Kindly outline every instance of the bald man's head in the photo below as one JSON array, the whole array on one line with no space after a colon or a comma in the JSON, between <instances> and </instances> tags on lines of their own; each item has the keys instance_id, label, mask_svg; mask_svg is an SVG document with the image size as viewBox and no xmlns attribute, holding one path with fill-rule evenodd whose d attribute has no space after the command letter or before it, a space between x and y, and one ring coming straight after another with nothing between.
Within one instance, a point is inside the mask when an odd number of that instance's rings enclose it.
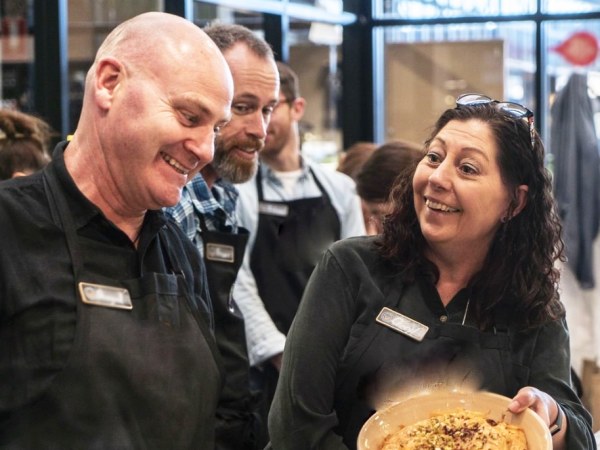
<instances>
[{"instance_id":1,"label":"bald man's head","mask_svg":"<svg viewBox=\"0 0 600 450\"><path fill-rule=\"evenodd\" d=\"M99 61L107 57L113 57L143 70L148 70L170 57L182 60L200 60L213 58L220 54L219 49L203 30L184 18L172 14L157 12L147 12L134 17L118 25L107 37L97 51L94 63L90 70L92 73Z\"/></svg>"},{"instance_id":2,"label":"bald man's head","mask_svg":"<svg viewBox=\"0 0 600 450\"><path fill-rule=\"evenodd\" d=\"M123 204L136 204L137 209L156 209L177 203L184 185L203 167L213 159L215 137L218 131L230 118L233 93L233 80L227 62L219 49L203 31L192 23L180 17L166 13L152 12L139 15L121 24L112 31L100 47L93 65L88 74L81 117L65 158L75 171L79 167L70 161L81 159L81 171L88 173L93 170L102 180L98 185L105 193L110 188Z\"/></svg>"}]
</instances>

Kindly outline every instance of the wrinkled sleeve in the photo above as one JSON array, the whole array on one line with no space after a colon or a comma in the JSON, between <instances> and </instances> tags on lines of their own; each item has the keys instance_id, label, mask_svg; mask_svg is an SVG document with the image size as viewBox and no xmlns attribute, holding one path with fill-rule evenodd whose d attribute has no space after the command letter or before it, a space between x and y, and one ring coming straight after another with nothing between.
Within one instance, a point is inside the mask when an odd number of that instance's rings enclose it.
<instances>
[{"instance_id":1,"label":"wrinkled sleeve","mask_svg":"<svg viewBox=\"0 0 600 450\"><path fill-rule=\"evenodd\" d=\"M236 279L233 295L244 317L246 334L250 365L256 366L283 352L286 337L277 328L266 309L258 292L258 288L250 266L250 257L251 249L247 248L244 260Z\"/></svg>"},{"instance_id":2,"label":"wrinkled sleeve","mask_svg":"<svg viewBox=\"0 0 600 450\"><path fill-rule=\"evenodd\" d=\"M272 448L276 450L346 449L341 437L332 431L338 422L333 406L337 372L353 320L353 297L349 281L342 268L329 250L315 269L307 286L297 314L287 338L281 374L269 417L269 430Z\"/></svg>"},{"instance_id":3,"label":"wrinkled sleeve","mask_svg":"<svg viewBox=\"0 0 600 450\"><path fill-rule=\"evenodd\" d=\"M364 219L362 211L360 198L356 193L356 188L353 180L348 180L348 185L344 192L343 202L344 208L341 215L342 228L341 231L341 238L343 239L348 237L365 235L366 233Z\"/></svg>"},{"instance_id":4,"label":"wrinkled sleeve","mask_svg":"<svg viewBox=\"0 0 600 450\"><path fill-rule=\"evenodd\" d=\"M570 380L570 364L569 337L566 323L564 319L544 326L538 336L532 353L533 357L530 370L530 377L529 384L551 395L560 405L565 413L568 423L568 429L566 437L566 449L580 449L593 450L597 448L591 426L592 420L590 415L581 403L570 383L564 380Z\"/></svg>"}]
</instances>

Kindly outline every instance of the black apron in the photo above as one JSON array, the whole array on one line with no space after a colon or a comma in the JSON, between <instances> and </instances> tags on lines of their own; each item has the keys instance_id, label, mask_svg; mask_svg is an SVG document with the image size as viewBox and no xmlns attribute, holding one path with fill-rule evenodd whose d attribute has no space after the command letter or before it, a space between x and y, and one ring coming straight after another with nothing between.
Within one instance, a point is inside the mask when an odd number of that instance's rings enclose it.
<instances>
[{"instance_id":1,"label":"black apron","mask_svg":"<svg viewBox=\"0 0 600 450\"><path fill-rule=\"evenodd\" d=\"M440 323L433 315L427 325L429 329L423 340L418 342L379 323L375 320L383 305L403 314L403 304L425 301L418 284L403 288L401 282L397 281L387 292L385 304L374 307L361 323L355 323L340 366L334 406L340 423L335 432L344 438L344 443L351 449L355 449L359 431L366 420L375 412L371 399L383 390L389 392L415 393L420 389L450 382L454 385L479 388L512 397L517 391L521 381L515 372L510 351L510 343L504 318L498 317L492 331L483 332L474 327L455 323Z\"/></svg>"},{"instance_id":2,"label":"black apron","mask_svg":"<svg viewBox=\"0 0 600 450\"><path fill-rule=\"evenodd\" d=\"M323 196L287 201L264 201L261 172L259 168L256 179L259 207L259 214L256 238L251 255L251 269L256 281L258 291L268 313L277 327L282 333L287 334L297 310L305 287L314 268L324 252L332 243L340 239L340 220L326 192L312 170L309 170ZM269 441L267 428L268 414L279 376L277 369L271 364L266 364L251 369L252 388L260 393L257 410L262 425L258 440L259 448L263 448Z\"/></svg>"},{"instance_id":3,"label":"black apron","mask_svg":"<svg viewBox=\"0 0 600 450\"><path fill-rule=\"evenodd\" d=\"M204 258L215 321L215 334L218 348L221 354L225 375L225 382L219 407L217 411L216 439L215 450L253 450L257 425L253 409L253 397L250 391L249 372L249 365L243 316L232 296L233 285L242 262L248 237L248 231L240 227L237 234L208 230L203 217L199 215L204 249Z\"/></svg>"},{"instance_id":4,"label":"black apron","mask_svg":"<svg viewBox=\"0 0 600 450\"><path fill-rule=\"evenodd\" d=\"M267 311L277 327L282 333L287 334L300 302L305 287L314 268L324 252L331 244L340 239L341 229L339 217L326 192L312 170L309 170L323 196L287 201L264 201L260 169L256 179L259 207L259 216L256 237L251 256L251 270L256 280L258 291Z\"/></svg>"},{"instance_id":5,"label":"black apron","mask_svg":"<svg viewBox=\"0 0 600 450\"><path fill-rule=\"evenodd\" d=\"M4 448L119 449L169 448L213 450L214 418L221 381L216 346L205 318L200 316L182 274L176 254L161 241L162 229L156 237L166 257L165 273L142 273L138 279L109 279L92 270L97 245L91 240L78 236L68 206L58 191L57 181L50 175L46 180L53 215L62 221L72 262L76 290L81 282L127 289L131 298L131 310L82 303L83 294L77 293L77 319L75 335L70 357L63 369L36 403L12 414L9 420L17 438L0 446Z\"/></svg>"}]
</instances>

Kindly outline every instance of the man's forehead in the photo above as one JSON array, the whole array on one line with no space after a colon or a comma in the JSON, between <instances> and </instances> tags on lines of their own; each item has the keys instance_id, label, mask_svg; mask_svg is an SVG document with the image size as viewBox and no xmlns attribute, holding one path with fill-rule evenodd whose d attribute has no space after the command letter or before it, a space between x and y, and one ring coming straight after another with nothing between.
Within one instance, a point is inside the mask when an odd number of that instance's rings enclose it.
<instances>
[{"instance_id":1,"label":"man's forehead","mask_svg":"<svg viewBox=\"0 0 600 450\"><path fill-rule=\"evenodd\" d=\"M278 80L279 77L275 62L270 56L258 54L244 43L239 43L224 51L223 55L233 73L238 69L264 71L274 75Z\"/></svg>"}]
</instances>

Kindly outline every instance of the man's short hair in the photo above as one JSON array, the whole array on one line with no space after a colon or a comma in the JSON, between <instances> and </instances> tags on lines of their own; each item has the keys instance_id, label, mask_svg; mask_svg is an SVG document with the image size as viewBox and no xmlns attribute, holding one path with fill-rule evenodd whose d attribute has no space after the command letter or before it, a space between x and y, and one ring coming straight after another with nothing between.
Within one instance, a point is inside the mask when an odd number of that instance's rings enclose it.
<instances>
[{"instance_id":1,"label":"man's short hair","mask_svg":"<svg viewBox=\"0 0 600 450\"><path fill-rule=\"evenodd\" d=\"M203 29L223 53L228 50L236 44L241 42L247 45L249 49L259 57L274 59L273 51L267 42L255 34L249 29L243 26L236 24L213 23L207 26Z\"/></svg>"},{"instance_id":2,"label":"man's short hair","mask_svg":"<svg viewBox=\"0 0 600 450\"><path fill-rule=\"evenodd\" d=\"M298 78L295 72L291 69L289 65L279 61L277 61L277 67L279 72L280 82L280 93L284 95L286 101L290 102L300 97L300 93L299 84Z\"/></svg>"}]
</instances>

